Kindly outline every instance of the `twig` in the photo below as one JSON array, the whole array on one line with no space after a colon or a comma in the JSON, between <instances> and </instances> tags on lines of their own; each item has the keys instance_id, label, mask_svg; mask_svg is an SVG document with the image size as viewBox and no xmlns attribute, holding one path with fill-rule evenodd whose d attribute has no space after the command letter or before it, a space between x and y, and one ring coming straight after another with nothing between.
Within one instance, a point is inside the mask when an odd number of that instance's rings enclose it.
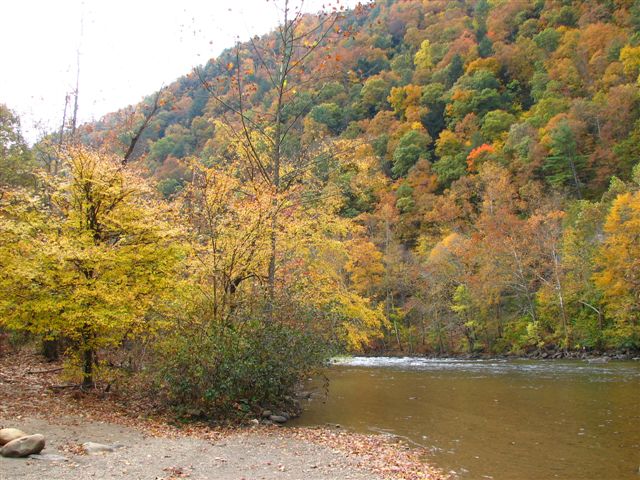
<instances>
[{"instance_id":1,"label":"twig","mask_svg":"<svg viewBox=\"0 0 640 480\"><path fill-rule=\"evenodd\" d=\"M57 368L42 370L34 370L36 371L29 370L25 373L28 374L36 374L51 373L63 370L63 367L57 367Z\"/></svg>"}]
</instances>

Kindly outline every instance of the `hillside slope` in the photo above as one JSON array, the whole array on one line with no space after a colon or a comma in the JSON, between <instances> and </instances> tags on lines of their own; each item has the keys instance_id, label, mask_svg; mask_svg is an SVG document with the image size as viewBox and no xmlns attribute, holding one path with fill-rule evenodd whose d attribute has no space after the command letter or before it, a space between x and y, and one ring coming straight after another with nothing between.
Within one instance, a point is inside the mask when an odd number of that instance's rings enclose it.
<instances>
[{"instance_id":1,"label":"hillside slope","mask_svg":"<svg viewBox=\"0 0 640 480\"><path fill-rule=\"evenodd\" d=\"M287 99L286 112L294 126L284 154L294 158L302 149L316 160L310 176L326 191L339 192L341 215L359 224L344 280L346 287L367 298L383 312L388 322L383 340L369 342L368 349L449 352L453 351L522 352L541 348L586 349L638 348L640 344L640 167L640 114L639 95L640 51L640 2L629 0L594 1L527 0L385 1L345 13L334 32L305 63L305 76ZM239 154L227 132L229 111L218 99L237 99L233 79L242 77L247 112L268 112L276 98L257 52L278 49L276 32L226 51L168 87L135 152L136 161L145 166L165 198L172 200L189 181L189 162L223 166ZM84 142L121 152L142 120L143 104L114 113L82 129Z\"/></svg>"}]
</instances>

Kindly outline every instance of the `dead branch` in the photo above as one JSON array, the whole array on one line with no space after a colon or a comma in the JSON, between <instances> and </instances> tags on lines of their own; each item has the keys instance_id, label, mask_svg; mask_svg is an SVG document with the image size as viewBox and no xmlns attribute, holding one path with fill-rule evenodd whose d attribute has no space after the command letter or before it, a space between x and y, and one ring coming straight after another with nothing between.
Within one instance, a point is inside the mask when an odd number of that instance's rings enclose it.
<instances>
[{"instance_id":1,"label":"dead branch","mask_svg":"<svg viewBox=\"0 0 640 480\"><path fill-rule=\"evenodd\" d=\"M34 370L36 371L29 370L25 373L28 374L37 374L52 373L60 371L64 370L63 369L63 367L59 367L55 368L42 370Z\"/></svg>"},{"instance_id":2,"label":"dead branch","mask_svg":"<svg viewBox=\"0 0 640 480\"><path fill-rule=\"evenodd\" d=\"M148 114L145 117L143 122L137 131L132 138L127 151L124 156L122 161L122 165L125 166L128 162L141 136L144 132L148 126L151 120L155 115L158 111L160 107L160 97L165 88L163 87L156 93L152 107Z\"/></svg>"}]
</instances>

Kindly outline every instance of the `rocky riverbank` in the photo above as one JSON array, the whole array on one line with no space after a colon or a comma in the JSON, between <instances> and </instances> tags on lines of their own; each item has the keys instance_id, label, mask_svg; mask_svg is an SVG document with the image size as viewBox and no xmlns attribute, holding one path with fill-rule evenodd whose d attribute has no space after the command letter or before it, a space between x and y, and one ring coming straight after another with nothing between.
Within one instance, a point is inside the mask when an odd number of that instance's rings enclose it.
<instances>
[{"instance_id":1,"label":"rocky riverbank","mask_svg":"<svg viewBox=\"0 0 640 480\"><path fill-rule=\"evenodd\" d=\"M379 353L363 356L374 357L382 356L391 357L407 357L407 356L431 359L450 359L473 360L507 359L514 360L547 360L556 359L581 360L591 363L605 363L612 360L621 360L619 361L631 360L640 361L640 351L626 349L622 350L606 351L588 350L590 351L575 351L573 350L565 351L561 349L550 348L548 349L536 349L526 353L520 354L493 354L481 352L475 353L458 353L458 352L443 354L425 354L406 352L398 352L394 351L390 352Z\"/></svg>"}]
</instances>

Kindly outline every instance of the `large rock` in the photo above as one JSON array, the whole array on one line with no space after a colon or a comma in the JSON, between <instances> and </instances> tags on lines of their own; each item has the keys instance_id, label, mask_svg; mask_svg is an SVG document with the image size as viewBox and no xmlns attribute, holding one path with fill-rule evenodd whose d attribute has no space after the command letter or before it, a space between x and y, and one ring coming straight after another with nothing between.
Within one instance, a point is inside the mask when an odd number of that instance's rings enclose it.
<instances>
[{"instance_id":1,"label":"large rock","mask_svg":"<svg viewBox=\"0 0 640 480\"><path fill-rule=\"evenodd\" d=\"M281 424L286 422L287 420L287 418L281 415L271 415L269 418L272 422L279 423Z\"/></svg>"},{"instance_id":2,"label":"large rock","mask_svg":"<svg viewBox=\"0 0 640 480\"><path fill-rule=\"evenodd\" d=\"M8 443L0 450L0 454L5 457L26 457L32 454L38 454L45 447L45 437L39 433L34 435L24 436Z\"/></svg>"},{"instance_id":3,"label":"large rock","mask_svg":"<svg viewBox=\"0 0 640 480\"><path fill-rule=\"evenodd\" d=\"M15 428L5 428L0 430L0 447L14 440L28 435L24 432Z\"/></svg>"}]
</instances>

